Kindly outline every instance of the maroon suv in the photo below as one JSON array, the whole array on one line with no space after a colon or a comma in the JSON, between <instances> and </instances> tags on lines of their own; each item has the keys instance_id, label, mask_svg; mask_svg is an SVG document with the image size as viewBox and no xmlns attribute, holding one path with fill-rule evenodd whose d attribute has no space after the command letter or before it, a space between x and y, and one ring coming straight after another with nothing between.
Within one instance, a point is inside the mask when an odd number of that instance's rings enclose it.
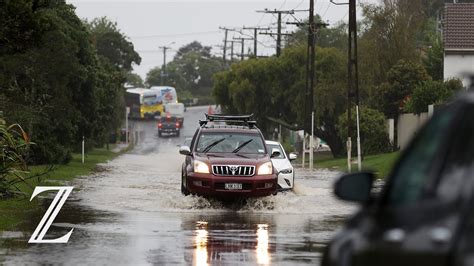
<instances>
[{"instance_id":1,"label":"maroon suv","mask_svg":"<svg viewBox=\"0 0 474 266\"><path fill-rule=\"evenodd\" d=\"M187 156L182 168L182 175L181 190L184 195L192 194L222 198L237 197L257 197L275 194L277 189L277 176L267 151L263 135L256 126L254 121L250 120L251 116L228 116L206 115L206 121L200 121L200 126L196 131L190 145L180 147L180 153ZM280 154L272 154L273 157Z\"/></svg>"}]
</instances>

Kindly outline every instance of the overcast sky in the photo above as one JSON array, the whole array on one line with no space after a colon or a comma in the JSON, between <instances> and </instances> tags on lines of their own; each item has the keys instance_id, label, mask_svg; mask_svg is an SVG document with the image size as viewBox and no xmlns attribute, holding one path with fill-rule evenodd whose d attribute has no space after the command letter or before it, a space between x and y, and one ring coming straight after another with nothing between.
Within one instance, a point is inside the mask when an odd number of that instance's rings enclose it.
<instances>
[{"instance_id":1,"label":"overcast sky","mask_svg":"<svg viewBox=\"0 0 474 266\"><path fill-rule=\"evenodd\" d=\"M73 4L79 17L90 20L97 17L107 16L112 20L117 22L120 29L133 43L142 60L140 65L134 67L134 72L145 78L148 71L152 68L163 64L163 54L159 47L165 45L173 48L167 52L167 61L171 60L176 50L181 46L196 40L207 46L213 46L213 54L222 54L222 49L214 46L223 44L224 31L219 30L219 26L233 27L252 26L276 26L276 16L270 14L256 13L257 10L269 9L286 10L290 9L305 10L309 8L309 0L258 0L254 1L246 0L237 1L233 0L206 1L198 0L176 0L172 1L156 0L121 1L103 0L67 0L67 2ZM332 4L327 0L315 0L315 11L332 25L338 21L348 19L348 5L337 6ZM258 55L270 55L275 53L275 41L271 36L259 35ZM284 16L283 22L306 19L309 12L298 12L293 16L289 15ZM296 28L291 25L285 25L284 31L293 32ZM245 50L252 48L253 42L247 40ZM239 37L239 34L231 33L228 38ZM362 2L377 2L377 0L362 0ZM234 47L240 51L240 45ZM251 34L250 30L244 33ZM338 3L342 0L334 0Z\"/></svg>"}]
</instances>

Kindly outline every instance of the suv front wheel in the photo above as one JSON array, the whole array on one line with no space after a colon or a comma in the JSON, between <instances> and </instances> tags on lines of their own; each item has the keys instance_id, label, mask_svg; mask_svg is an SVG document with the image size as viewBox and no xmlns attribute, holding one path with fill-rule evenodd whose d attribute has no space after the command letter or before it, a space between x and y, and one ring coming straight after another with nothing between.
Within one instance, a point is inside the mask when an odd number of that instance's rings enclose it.
<instances>
[{"instance_id":1,"label":"suv front wheel","mask_svg":"<svg viewBox=\"0 0 474 266\"><path fill-rule=\"evenodd\" d=\"M186 179L186 178L184 174L182 172L181 185L181 193L185 196L189 195L190 193L186 186L185 187Z\"/></svg>"}]
</instances>

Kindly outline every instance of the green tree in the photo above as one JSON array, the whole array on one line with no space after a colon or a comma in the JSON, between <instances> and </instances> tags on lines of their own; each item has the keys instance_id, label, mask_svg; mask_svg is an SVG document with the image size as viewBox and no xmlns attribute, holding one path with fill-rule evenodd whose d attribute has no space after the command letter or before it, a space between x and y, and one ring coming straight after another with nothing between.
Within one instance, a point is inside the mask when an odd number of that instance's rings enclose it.
<instances>
[{"instance_id":1,"label":"green tree","mask_svg":"<svg viewBox=\"0 0 474 266\"><path fill-rule=\"evenodd\" d=\"M108 57L106 39L114 43L115 38L109 38L100 23L94 24L102 27L87 25L76 16L73 6L61 1L46 1L19 0L17 1L0 1L0 13L3 19L0 28L0 109L5 115L6 124L20 123L35 144L31 149L28 160L38 163L63 163L69 160L71 152L80 148L80 144L84 136L88 148L103 143L110 132L118 127L123 113L123 89L124 75L131 66L130 60L138 64L139 59L123 59L113 62L114 57ZM91 39L100 44L100 49L91 43ZM122 52L129 51L127 47ZM97 54L99 50L104 54Z\"/></svg>"},{"instance_id":2,"label":"green tree","mask_svg":"<svg viewBox=\"0 0 474 266\"><path fill-rule=\"evenodd\" d=\"M119 29L116 22L113 22L106 17L93 19L88 25L91 32L91 38L98 55L106 59L107 60L118 69L125 72L130 72L133 68L133 64L140 64L141 58L137 52L134 49L133 43L128 40L127 38Z\"/></svg>"},{"instance_id":3,"label":"green tree","mask_svg":"<svg viewBox=\"0 0 474 266\"><path fill-rule=\"evenodd\" d=\"M140 75L133 73L132 74L131 72L126 75L126 83L133 86L134 87L144 87L144 83Z\"/></svg>"},{"instance_id":4,"label":"green tree","mask_svg":"<svg viewBox=\"0 0 474 266\"><path fill-rule=\"evenodd\" d=\"M437 34L433 34L430 38L431 45L429 46L427 51L426 56L423 60L424 65L429 75L435 80L443 80L444 54L444 48L441 36L438 32Z\"/></svg>"},{"instance_id":5,"label":"green tree","mask_svg":"<svg viewBox=\"0 0 474 266\"><path fill-rule=\"evenodd\" d=\"M103 144L108 138L109 134L116 131L121 125L125 106L124 101L124 92L123 88L125 83L129 79L137 85L141 85L142 81L138 75L131 73L133 69L133 64L140 64L141 58L135 50L133 45L123 33L119 29L116 22L110 21L107 17L102 17L93 20L87 24L90 32L92 43L96 51L98 61L97 65L95 82L96 88L96 105L97 109L92 120L99 124L100 132L94 133L99 139L95 144Z\"/></svg>"},{"instance_id":6,"label":"green tree","mask_svg":"<svg viewBox=\"0 0 474 266\"><path fill-rule=\"evenodd\" d=\"M145 81L145 85L149 87L154 86L160 86L162 77L161 76L161 68L159 67L154 67L147 73Z\"/></svg>"},{"instance_id":7,"label":"green tree","mask_svg":"<svg viewBox=\"0 0 474 266\"><path fill-rule=\"evenodd\" d=\"M361 106L360 111L360 133L361 149L363 156L368 155L382 153L390 151L391 146L386 128L386 119L382 112L367 107ZM339 118L337 125L338 132L342 136L347 136L347 112L344 112ZM356 129L356 111L351 112L351 122L352 120L351 128ZM356 144L357 136L357 132L353 130L351 134L351 138ZM352 152L356 153L355 148Z\"/></svg>"},{"instance_id":8,"label":"green tree","mask_svg":"<svg viewBox=\"0 0 474 266\"><path fill-rule=\"evenodd\" d=\"M359 58L361 72L369 76L376 85L387 81L387 74L391 67L396 64L399 60L408 60L418 62L422 59L419 47L419 33L423 29L426 18L421 0L401 0L395 1L387 0L383 0L381 5L371 4L362 6L362 11L365 19L360 36L359 45Z\"/></svg>"},{"instance_id":9,"label":"green tree","mask_svg":"<svg viewBox=\"0 0 474 266\"><path fill-rule=\"evenodd\" d=\"M214 95L218 104L222 105L225 112L230 113L254 113L261 128L267 136L275 125L273 122L277 121L281 122L287 127L294 129L303 129L304 118L311 114L304 114L305 94L305 72L306 50L304 46L294 46L284 50L282 56L262 59L251 59L232 65L230 70L216 74L214 80ZM336 156L342 155L344 147L337 131L336 126L339 115L345 110L345 78L346 68L344 62L344 54L335 48L317 48L316 59L316 76L318 81L315 90L315 103L316 123L315 134L327 142ZM310 131L309 126L306 131Z\"/></svg>"},{"instance_id":10,"label":"green tree","mask_svg":"<svg viewBox=\"0 0 474 266\"><path fill-rule=\"evenodd\" d=\"M8 23L0 27L12 27L4 38L4 44L0 56L0 86L6 90L2 90L4 102L0 105L4 112L7 123L21 123L32 139L36 144L32 149L32 159L36 162L63 162L68 160L70 153L79 142L82 135L93 138L97 125L90 118L95 111L94 78L95 55L89 40L89 35L81 20L75 15L73 7L61 1L50 1L38 2L36 6L27 0L2 2L2 10L9 10L4 18ZM21 45L14 36L30 35Z\"/></svg>"},{"instance_id":11,"label":"green tree","mask_svg":"<svg viewBox=\"0 0 474 266\"><path fill-rule=\"evenodd\" d=\"M213 74L224 69L224 66L221 59L213 56L210 54L211 48L203 45L198 42L194 41L180 48L172 60L166 66L166 84L175 87L179 95L183 95L183 96L191 94L202 98L210 96L212 89L213 82L212 78ZM147 73L146 83L150 86L162 85L161 71L161 67L155 67Z\"/></svg>"},{"instance_id":12,"label":"green tree","mask_svg":"<svg viewBox=\"0 0 474 266\"><path fill-rule=\"evenodd\" d=\"M432 80L431 78L427 73L423 66L417 63L403 60L400 60L397 64L393 66L387 74L387 82L379 86L374 98L380 109L387 117L397 119L401 109L403 108L405 102L412 94L417 86L426 81Z\"/></svg>"},{"instance_id":13,"label":"green tree","mask_svg":"<svg viewBox=\"0 0 474 266\"><path fill-rule=\"evenodd\" d=\"M418 114L428 111L428 105L434 104L437 105L441 104L445 102L452 97L456 92L461 91L463 87L462 82L458 79L453 79L444 82L442 81L431 81L433 80L426 81L418 85L415 89L404 110L407 112L410 112Z\"/></svg>"}]
</instances>

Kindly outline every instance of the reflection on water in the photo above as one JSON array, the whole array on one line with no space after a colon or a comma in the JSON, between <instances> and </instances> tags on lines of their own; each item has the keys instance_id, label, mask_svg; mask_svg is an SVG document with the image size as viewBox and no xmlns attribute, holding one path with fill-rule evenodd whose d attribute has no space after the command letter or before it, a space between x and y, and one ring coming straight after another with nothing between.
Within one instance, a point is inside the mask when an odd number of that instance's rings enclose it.
<instances>
[{"instance_id":1,"label":"reflection on water","mask_svg":"<svg viewBox=\"0 0 474 266\"><path fill-rule=\"evenodd\" d=\"M207 265L208 265L208 256L207 249L208 239L207 222L198 221L196 224L195 239L194 264L198 266Z\"/></svg>"},{"instance_id":2,"label":"reflection on water","mask_svg":"<svg viewBox=\"0 0 474 266\"><path fill-rule=\"evenodd\" d=\"M251 229L246 232L241 232L242 236L234 235L234 237L243 237L243 239L237 240L224 241L217 239L219 234L215 232L211 225L204 221L197 221L195 225L194 234L193 233L194 243L193 264L197 266L210 265L208 264L214 260L227 260L224 258L232 258L242 262L251 259L247 256L251 254L246 252L246 246L254 248L258 265L268 265L270 264L269 229L269 224L256 224L251 226ZM249 237L246 241L245 239L245 234ZM239 257L235 257L230 254L237 255ZM212 228L207 228L209 224Z\"/></svg>"},{"instance_id":3,"label":"reflection on water","mask_svg":"<svg viewBox=\"0 0 474 266\"><path fill-rule=\"evenodd\" d=\"M258 224L257 235L257 244L256 248L257 260L258 264L262 264L267 265L270 263L269 248L269 242L268 225L266 224Z\"/></svg>"}]
</instances>

